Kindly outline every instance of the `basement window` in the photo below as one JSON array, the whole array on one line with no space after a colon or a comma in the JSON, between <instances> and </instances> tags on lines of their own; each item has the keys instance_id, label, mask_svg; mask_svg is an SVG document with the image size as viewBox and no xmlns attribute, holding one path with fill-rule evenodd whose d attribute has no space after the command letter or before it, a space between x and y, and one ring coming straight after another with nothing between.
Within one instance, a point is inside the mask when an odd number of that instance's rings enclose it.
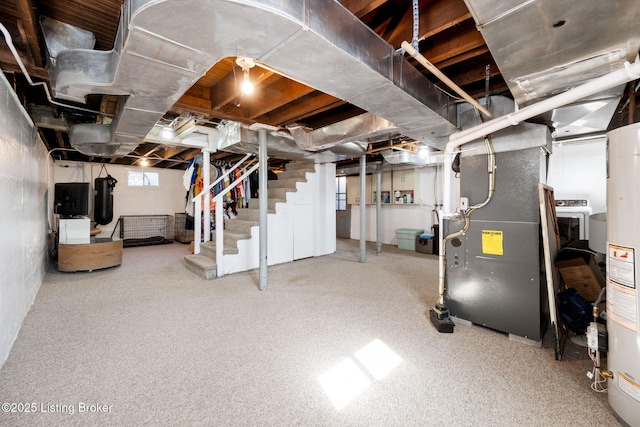
<instances>
[{"instance_id":1,"label":"basement window","mask_svg":"<svg viewBox=\"0 0 640 427\"><path fill-rule=\"evenodd\" d=\"M341 211L345 211L347 207L346 196L347 198L346 191L346 176L336 176L336 210Z\"/></svg>"},{"instance_id":2,"label":"basement window","mask_svg":"<svg viewBox=\"0 0 640 427\"><path fill-rule=\"evenodd\" d=\"M159 186L159 176L157 172L130 171L128 171L128 186Z\"/></svg>"}]
</instances>

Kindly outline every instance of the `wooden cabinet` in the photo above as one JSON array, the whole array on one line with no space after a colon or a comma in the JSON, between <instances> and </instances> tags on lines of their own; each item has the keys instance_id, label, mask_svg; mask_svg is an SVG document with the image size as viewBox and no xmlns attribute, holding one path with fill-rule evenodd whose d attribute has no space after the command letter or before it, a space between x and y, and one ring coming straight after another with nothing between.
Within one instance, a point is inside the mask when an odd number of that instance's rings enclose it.
<instances>
[{"instance_id":1,"label":"wooden cabinet","mask_svg":"<svg viewBox=\"0 0 640 427\"><path fill-rule=\"evenodd\" d=\"M360 204L360 176L348 176L347 179L347 204ZM365 193L366 197L365 204L372 204L371 178L372 179L371 175L367 175L365 179Z\"/></svg>"},{"instance_id":2,"label":"wooden cabinet","mask_svg":"<svg viewBox=\"0 0 640 427\"><path fill-rule=\"evenodd\" d=\"M393 185L392 203L401 204L412 204L414 201L415 177L414 169L401 169L392 171L393 177L392 181Z\"/></svg>"},{"instance_id":3,"label":"wooden cabinet","mask_svg":"<svg viewBox=\"0 0 640 427\"><path fill-rule=\"evenodd\" d=\"M398 190L403 191L414 191L414 169L404 169L402 170L393 170L393 192Z\"/></svg>"},{"instance_id":4,"label":"wooden cabinet","mask_svg":"<svg viewBox=\"0 0 640 427\"><path fill-rule=\"evenodd\" d=\"M413 199L415 188L415 174L414 169L399 169L401 170L385 171L381 173L381 190L383 203L413 203ZM359 176L349 176L347 179L347 204L360 204L360 180ZM376 203L377 199L377 181L376 172L366 176L366 204ZM393 196L396 191L400 191L398 200Z\"/></svg>"}]
</instances>

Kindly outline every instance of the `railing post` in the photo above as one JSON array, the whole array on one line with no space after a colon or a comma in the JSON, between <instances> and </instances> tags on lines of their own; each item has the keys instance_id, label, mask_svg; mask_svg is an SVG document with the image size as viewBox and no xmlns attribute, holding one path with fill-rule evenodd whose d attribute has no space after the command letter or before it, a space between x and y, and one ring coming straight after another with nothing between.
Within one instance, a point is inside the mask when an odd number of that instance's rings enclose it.
<instances>
[{"instance_id":1,"label":"railing post","mask_svg":"<svg viewBox=\"0 0 640 427\"><path fill-rule=\"evenodd\" d=\"M204 243L211 240L211 216L210 212L211 198L211 191L209 190L210 184L210 155L209 151L204 150L202 151L203 159L203 167L202 169L204 198L203 203L204 207L203 214Z\"/></svg>"},{"instance_id":2,"label":"railing post","mask_svg":"<svg viewBox=\"0 0 640 427\"><path fill-rule=\"evenodd\" d=\"M224 226L223 207L222 209L223 201L222 197L215 197L215 232L216 254L217 276L219 278L224 276Z\"/></svg>"},{"instance_id":3,"label":"railing post","mask_svg":"<svg viewBox=\"0 0 640 427\"><path fill-rule=\"evenodd\" d=\"M201 197L196 197L194 203L194 254L200 254L201 230L201 208L202 204L201 201Z\"/></svg>"}]
</instances>

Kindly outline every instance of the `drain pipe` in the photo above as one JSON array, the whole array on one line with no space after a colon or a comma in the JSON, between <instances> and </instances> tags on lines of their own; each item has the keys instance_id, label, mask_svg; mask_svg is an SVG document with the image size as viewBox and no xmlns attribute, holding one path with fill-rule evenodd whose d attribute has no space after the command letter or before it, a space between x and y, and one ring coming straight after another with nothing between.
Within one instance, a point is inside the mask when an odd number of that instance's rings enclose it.
<instances>
[{"instance_id":1,"label":"drain pipe","mask_svg":"<svg viewBox=\"0 0 640 427\"><path fill-rule=\"evenodd\" d=\"M455 133L450 136L444 152L443 177L443 207L439 214L439 220L440 234L444 236L443 220L454 216L451 200L451 189L453 153L457 147L511 126L517 126L520 122L614 87L640 78L640 59L637 55L633 63L625 62L624 67L560 94L501 117L493 119L472 128ZM440 332L453 332L453 325L444 324L441 331L439 320L448 319L448 312L444 304L445 249L447 237L440 238L439 247L439 297L435 308L431 310L431 320Z\"/></svg>"},{"instance_id":2,"label":"drain pipe","mask_svg":"<svg viewBox=\"0 0 640 427\"><path fill-rule=\"evenodd\" d=\"M267 255L268 231L268 186L267 143L267 130L263 128L258 129L259 151L259 241L259 289L263 290L267 289L268 283L267 271L268 259Z\"/></svg>"},{"instance_id":3,"label":"drain pipe","mask_svg":"<svg viewBox=\"0 0 640 427\"><path fill-rule=\"evenodd\" d=\"M363 263L366 261L366 155L360 155L360 262Z\"/></svg>"}]
</instances>

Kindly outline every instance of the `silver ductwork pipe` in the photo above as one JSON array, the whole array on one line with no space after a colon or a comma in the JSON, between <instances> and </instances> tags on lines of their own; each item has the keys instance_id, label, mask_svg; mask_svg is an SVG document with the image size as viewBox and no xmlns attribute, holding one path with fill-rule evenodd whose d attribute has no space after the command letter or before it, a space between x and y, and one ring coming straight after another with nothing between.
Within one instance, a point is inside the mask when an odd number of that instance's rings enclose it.
<instances>
[{"instance_id":1,"label":"silver ductwork pipe","mask_svg":"<svg viewBox=\"0 0 640 427\"><path fill-rule=\"evenodd\" d=\"M97 155L120 156L136 147L154 125L205 72L224 57L245 56L264 64L291 78L371 112L394 124L403 135L422 141L446 136L455 131L455 110L448 99L386 42L337 2L330 0L253 1L205 0L128 0L123 6L121 20L113 50L58 49L55 63L50 70L51 84L56 97L73 101L83 101L88 94L110 94L122 96L118 111L112 123L108 125L109 141L104 143L103 129L96 125L96 136L92 136L88 126L70 142L76 147L110 144L121 147L95 151Z\"/></svg>"},{"instance_id":2,"label":"silver ductwork pipe","mask_svg":"<svg viewBox=\"0 0 640 427\"><path fill-rule=\"evenodd\" d=\"M298 146L304 150L317 151L327 149L349 142L357 142L371 140L388 139L392 136L397 136L400 130L395 124L372 113L366 113L314 130L307 129L301 126L289 126L287 127Z\"/></svg>"}]
</instances>

